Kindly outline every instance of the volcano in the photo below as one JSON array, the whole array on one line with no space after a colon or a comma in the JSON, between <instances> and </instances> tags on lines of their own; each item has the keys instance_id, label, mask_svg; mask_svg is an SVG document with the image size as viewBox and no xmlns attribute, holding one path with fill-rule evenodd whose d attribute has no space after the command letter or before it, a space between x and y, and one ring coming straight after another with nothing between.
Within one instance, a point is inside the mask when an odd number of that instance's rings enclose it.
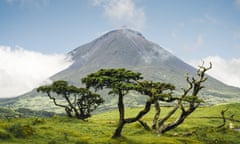
<instances>
[{"instance_id":1,"label":"volcano","mask_svg":"<svg viewBox=\"0 0 240 144\"><path fill-rule=\"evenodd\" d=\"M136 31L128 29L120 29L111 31L92 41L79 47L68 53L74 61L72 65L66 69L56 74L49 79L54 80L65 80L74 85L81 86L81 78L93 72L95 72L102 68L125 68L137 72L141 72L144 78L149 80L165 82L174 84L178 88L176 93L181 93L181 88L186 88L187 84L185 78L185 74L195 75L197 70L172 54L160 46L148 40L140 33ZM204 84L206 87L201 94L208 104L212 104L239 100L240 90L239 88L229 86L209 76L208 81ZM33 109L50 110L48 109L54 110L55 108L47 98L34 90L16 98L2 100L1 105L5 105L17 107L25 107ZM105 96L105 107L112 107L116 106L116 98L111 96ZM134 105L141 105L143 101L136 96L132 96L132 98L127 99L129 106Z\"/></svg>"},{"instance_id":2,"label":"volcano","mask_svg":"<svg viewBox=\"0 0 240 144\"><path fill-rule=\"evenodd\" d=\"M154 43L149 41L140 33L132 30L126 29L112 31L89 43L79 47L70 52L69 54L73 58L74 62L69 68L59 73L51 78L55 80L60 79L64 79L79 85L79 79L89 73L94 72L102 68L117 68L122 67L143 73L144 77L151 80L159 80L167 82L172 82L173 79L176 83L174 82L172 83L176 84L182 76L184 80L184 75L186 72L191 73L195 71L195 69L182 61L158 45Z\"/></svg>"}]
</instances>

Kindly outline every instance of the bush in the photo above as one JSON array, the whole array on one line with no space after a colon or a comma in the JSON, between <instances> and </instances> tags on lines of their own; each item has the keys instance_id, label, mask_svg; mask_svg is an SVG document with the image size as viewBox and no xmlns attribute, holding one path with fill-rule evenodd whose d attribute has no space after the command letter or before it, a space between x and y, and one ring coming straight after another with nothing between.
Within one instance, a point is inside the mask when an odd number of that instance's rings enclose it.
<instances>
[{"instance_id":1,"label":"bush","mask_svg":"<svg viewBox=\"0 0 240 144\"><path fill-rule=\"evenodd\" d=\"M58 143L54 140L52 140L47 143L49 144L56 144Z\"/></svg>"},{"instance_id":2,"label":"bush","mask_svg":"<svg viewBox=\"0 0 240 144\"><path fill-rule=\"evenodd\" d=\"M4 130L0 130L0 139L7 140L5 139L10 139L11 137L11 135Z\"/></svg>"},{"instance_id":3,"label":"bush","mask_svg":"<svg viewBox=\"0 0 240 144\"><path fill-rule=\"evenodd\" d=\"M88 142L86 141L76 141L76 143L74 144L88 144Z\"/></svg>"},{"instance_id":4,"label":"bush","mask_svg":"<svg viewBox=\"0 0 240 144\"><path fill-rule=\"evenodd\" d=\"M20 138L25 138L25 137L33 135L34 131L32 127L29 125L22 125L18 123L16 124L15 124L11 126L8 127L7 130L12 133L15 137Z\"/></svg>"},{"instance_id":5,"label":"bush","mask_svg":"<svg viewBox=\"0 0 240 144\"><path fill-rule=\"evenodd\" d=\"M32 121L32 125L43 124L45 123L45 120L43 119L37 118Z\"/></svg>"}]
</instances>

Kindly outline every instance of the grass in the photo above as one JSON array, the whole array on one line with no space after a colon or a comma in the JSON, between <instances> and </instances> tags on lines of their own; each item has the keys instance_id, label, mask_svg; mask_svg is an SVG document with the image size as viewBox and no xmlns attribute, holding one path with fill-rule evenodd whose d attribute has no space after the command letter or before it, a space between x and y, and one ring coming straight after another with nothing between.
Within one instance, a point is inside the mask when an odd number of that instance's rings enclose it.
<instances>
[{"instance_id":1,"label":"grass","mask_svg":"<svg viewBox=\"0 0 240 144\"><path fill-rule=\"evenodd\" d=\"M51 118L42 118L38 117L26 118L15 118L8 120L4 119L0 119L0 143L7 144L50 144L92 144L99 143L106 144L104 143L115 144L143 144L147 143L152 144L156 143L173 144L201 144L210 143L208 144L221 143L234 144L240 143L240 132L228 128L229 121L227 121L226 126L220 129L215 128L222 123L222 119L210 118L203 118L206 117L221 117L220 112L228 107L229 109L226 113L226 117L234 113L234 118L240 120L240 104L225 104L223 105L218 105L211 107L200 108L180 126L172 131L160 136L153 134L152 132L146 131L137 123L130 124L125 126L122 133L123 137L116 139L110 139L117 125L118 117L118 113L116 110L110 111L92 116L88 121L83 121L71 118L60 116L55 116ZM128 118L133 116L142 108L129 108L126 113ZM154 108L153 110L142 119L149 124L151 123L154 112ZM162 108L162 115L166 114L171 108ZM234 122L235 127L240 127L240 122Z\"/></svg>"}]
</instances>

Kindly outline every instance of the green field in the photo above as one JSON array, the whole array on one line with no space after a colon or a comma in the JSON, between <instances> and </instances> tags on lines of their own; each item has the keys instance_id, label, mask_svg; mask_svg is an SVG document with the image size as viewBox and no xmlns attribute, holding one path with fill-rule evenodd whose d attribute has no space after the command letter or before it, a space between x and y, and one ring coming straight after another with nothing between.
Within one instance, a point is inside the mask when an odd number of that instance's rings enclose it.
<instances>
[{"instance_id":1,"label":"green field","mask_svg":"<svg viewBox=\"0 0 240 144\"><path fill-rule=\"evenodd\" d=\"M234 114L234 119L240 120L240 104L237 103L233 104L225 104L208 107L202 107L197 110L179 127L163 135L157 135L143 129L141 125L137 123L130 124L125 126L122 133L123 137L116 139L110 139L116 127L118 119L118 112L116 110L94 115L86 121L83 121L72 118L68 118L63 116L56 116L49 118L32 117L28 118L22 118L0 119L0 143L7 144L77 144L100 143L119 143L123 144L127 143L134 144L156 143L173 144L190 144L194 143L213 144L236 144L240 143L240 132L229 128L230 119L226 121L226 125L222 128L218 129L216 127L222 124L222 121L220 112L228 107L229 109L226 113L226 118L233 114ZM126 112L127 117L134 116L142 108L129 108ZM153 108L150 113L143 117L143 118L150 126L154 112ZM165 114L171 108L162 108L162 114ZM236 128L240 128L240 122L232 122Z\"/></svg>"}]
</instances>

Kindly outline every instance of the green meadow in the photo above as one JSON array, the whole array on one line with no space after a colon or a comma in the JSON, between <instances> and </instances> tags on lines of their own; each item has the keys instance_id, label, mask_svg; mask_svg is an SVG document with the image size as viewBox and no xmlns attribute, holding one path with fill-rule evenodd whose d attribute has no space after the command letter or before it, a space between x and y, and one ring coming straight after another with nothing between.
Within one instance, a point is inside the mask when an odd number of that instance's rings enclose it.
<instances>
[{"instance_id":1,"label":"green meadow","mask_svg":"<svg viewBox=\"0 0 240 144\"><path fill-rule=\"evenodd\" d=\"M0 119L0 143L5 144L93 144L97 143L108 144L152 144L156 143L171 144L226 144L236 144L240 143L240 132L235 130L240 127L240 103L233 103L231 104L224 104L207 107L201 107L195 111L192 115L184 121L184 123L175 129L163 135L157 135L150 131L145 130L139 123L130 124L125 126L122 133L122 137L117 139L112 139L111 137L117 125L118 119L118 111L114 110L94 115L86 121L79 120L74 118L70 118L63 116L54 116L50 118L37 117ZM148 124L150 127L154 113L154 109L152 106L152 110L141 119ZM134 117L142 107L137 108L130 108L126 109L126 117ZM216 128L223 123L223 119L221 117L221 111L228 108L228 109L225 113L225 117L227 118L225 126L221 128ZM229 128L231 114L234 115L233 119L238 120L232 122L235 128L234 130ZM165 107L161 109L161 115L165 115L172 107ZM175 120L175 116L172 116L171 121Z\"/></svg>"}]
</instances>

